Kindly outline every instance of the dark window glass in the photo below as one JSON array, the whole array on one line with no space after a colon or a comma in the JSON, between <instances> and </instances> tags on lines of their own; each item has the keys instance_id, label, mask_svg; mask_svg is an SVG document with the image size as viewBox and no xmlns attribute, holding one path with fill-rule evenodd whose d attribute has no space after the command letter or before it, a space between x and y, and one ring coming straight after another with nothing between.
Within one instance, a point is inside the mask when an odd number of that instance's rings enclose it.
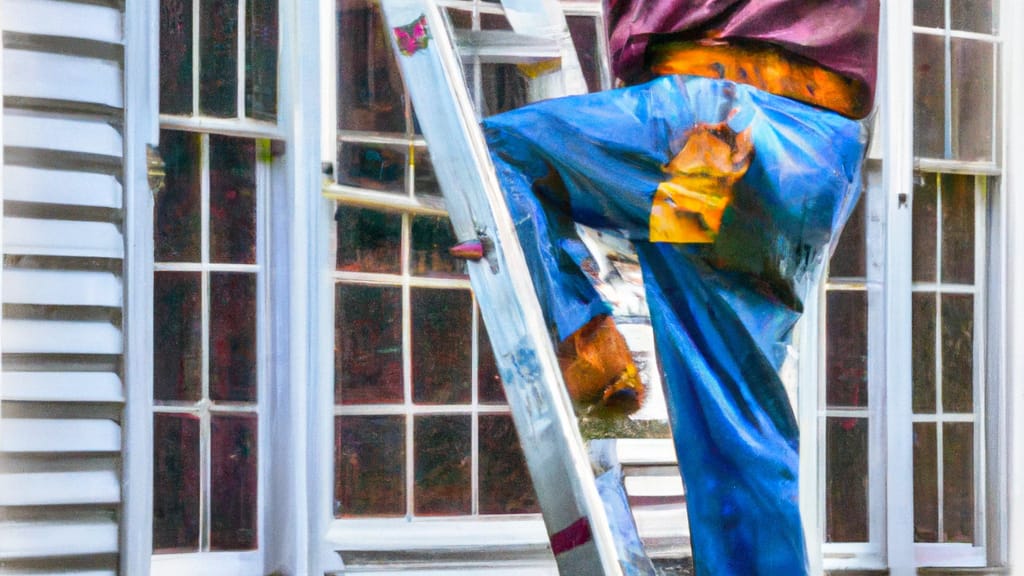
<instances>
[{"instance_id":1,"label":"dark window glass","mask_svg":"<svg viewBox=\"0 0 1024 576\"><path fill-rule=\"evenodd\" d=\"M916 181L913 200L912 259L912 277L915 282L932 282L936 281L937 255L937 199L936 176L932 174L920 174Z\"/></svg>"},{"instance_id":2,"label":"dark window glass","mask_svg":"<svg viewBox=\"0 0 1024 576\"><path fill-rule=\"evenodd\" d=\"M197 552L199 547L200 480L199 437L199 419L193 415L169 414L155 414L154 419L154 442L153 547L154 552L160 553L183 552Z\"/></svg>"},{"instance_id":3,"label":"dark window glass","mask_svg":"<svg viewBox=\"0 0 1024 576\"><path fill-rule=\"evenodd\" d=\"M253 415L214 415L211 419L211 511L210 550L238 550L255 549L257 545L257 510L258 480L257 417Z\"/></svg>"},{"instance_id":4,"label":"dark window glass","mask_svg":"<svg viewBox=\"0 0 1024 576\"><path fill-rule=\"evenodd\" d=\"M164 161L166 174L164 188L155 198L154 209L154 257L157 262L199 262L201 257L201 243L200 140L198 135L173 131L160 131L160 153Z\"/></svg>"},{"instance_id":5,"label":"dark window glass","mask_svg":"<svg viewBox=\"0 0 1024 576\"><path fill-rule=\"evenodd\" d=\"M914 34L914 133L915 155L920 157L945 158L945 60L944 39L940 36Z\"/></svg>"},{"instance_id":6,"label":"dark window glass","mask_svg":"<svg viewBox=\"0 0 1024 576\"><path fill-rule=\"evenodd\" d=\"M256 144L254 140L210 135L210 259L216 263L229 263L252 264L256 262L257 208L255 181Z\"/></svg>"},{"instance_id":7,"label":"dark window glass","mask_svg":"<svg viewBox=\"0 0 1024 576\"><path fill-rule=\"evenodd\" d=\"M246 0L246 63L245 112L247 117L275 122L277 111L278 7L277 0Z\"/></svg>"},{"instance_id":8,"label":"dark window glass","mask_svg":"<svg viewBox=\"0 0 1024 576\"><path fill-rule=\"evenodd\" d=\"M201 277L199 272L167 272L159 271L154 273L154 333L153 352L154 366L153 373L154 399L158 401L185 401L194 402L200 400L202 383Z\"/></svg>"},{"instance_id":9,"label":"dark window glass","mask_svg":"<svg viewBox=\"0 0 1024 576\"><path fill-rule=\"evenodd\" d=\"M402 151L383 146L343 143L339 148L339 160L338 183L377 190L404 193L406 154Z\"/></svg>"},{"instance_id":10,"label":"dark window glass","mask_svg":"<svg viewBox=\"0 0 1024 576\"><path fill-rule=\"evenodd\" d=\"M479 508L481 514L502 514L535 513L540 511L526 464L511 417L507 415L480 415L479 420L480 462L480 497Z\"/></svg>"},{"instance_id":11,"label":"dark window glass","mask_svg":"<svg viewBox=\"0 0 1024 576\"><path fill-rule=\"evenodd\" d=\"M415 418L414 450L416 491L414 499L416 515L465 515L471 513L471 422L469 416L424 416Z\"/></svg>"},{"instance_id":12,"label":"dark window glass","mask_svg":"<svg viewBox=\"0 0 1024 576\"><path fill-rule=\"evenodd\" d=\"M936 406L936 295L932 293L913 293L912 298L912 359L912 405L914 413L935 413Z\"/></svg>"},{"instance_id":13,"label":"dark window glass","mask_svg":"<svg viewBox=\"0 0 1024 576\"><path fill-rule=\"evenodd\" d=\"M336 345L335 386L336 402L341 404L401 403L404 397L402 378L402 334L401 289L397 287L338 285L336 289Z\"/></svg>"},{"instance_id":14,"label":"dark window glass","mask_svg":"<svg viewBox=\"0 0 1024 576\"><path fill-rule=\"evenodd\" d=\"M864 278L866 274L866 232L865 228L866 194L862 193L843 230L829 264L829 275L833 278Z\"/></svg>"},{"instance_id":15,"label":"dark window glass","mask_svg":"<svg viewBox=\"0 0 1024 576\"><path fill-rule=\"evenodd\" d=\"M338 0L337 7L339 39L338 66L338 129L405 133L405 113L403 84L385 31L383 18L375 2L367 0Z\"/></svg>"},{"instance_id":16,"label":"dark window glass","mask_svg":"<svg viewBox=\"0 0 1024 576\"><path fill-rule=\"evenodd\" d=\"M975 272L975 210L974 177L963 175L942 175L942 282L973 284Z\"/></svg>"},{"instance_id":17,"label":"dark window glass","mask_svg":"<svg viewBox=\"0 0 1024 576\"><path fill-rule=\"evenodd\" d=\"M457 243L450 221L446 217L414 216L412 222L412 240L410 269L413 274L424 276L464 276L466 272L465 262L450 255L448 250Z\"/></svg>"},{"instance_id":18,"label":"dark window glass","mask_svg":"<svg viewBox=\"0 0 1024 576\"><path fill-rule=\"evenodd\" d=\"M945 28L944 4L943 0L914 0L914 13L913 24L919 26L937 28Z\"/></svg>"},{"instance_id":19,"label":"dark window glass","mask_svg":"<svg viewBox=\"0 0 1024 576\"><path fill-rule=\"evenodd\" d=\"M402 217L398 214L369 209L340 205L335 214L337 225L337 247L336 266L338 270L397 274L401 272L401 231Z\"/></svg>"},{"instance_id":20,"label":"dark window glass","mask_svg":"<svg viewBox=\"0 0 1024 576\"><path fill-rule=\"evenodd\" d=\"M601 79L601 58L597 43L597 34L596 21L593 17L585 16L567 16L567 22L574 46L576 50L587 86L588 92L596 92L602 90Z\"/></svg>"},{"instance_id":21,"label":"dark window glass","mask_svg":"<svg viewBox=\"0 0 1024 576\"><path fill-rule=\"evenodd\" d=\"M936 423L913 423L913 427L914 523L914 542L938 542L938 490L937 469L938 471Z\"/></svg>"},{"instance_id":22,"label":"dark window glass","mask_svg":"<svg viewBox=\"0 0 1024 576\"><path fill-rule=\"evenodd\" d=\"M951 91L953 120L952 141L953 158L961 160L993 160L994 129L993 122L994 107L994 45L988 42L966 39L952 38L950 47L951 53Z\"/></svg>"},{"instance_id":23,"label":"dark window glass","mask_svg":"<svg viewBox=\"0 0 1024 576\"><path fill-rule=\"evenodd\" d=\"M517 66L513 64L487 63L481 65L483 104L482 116L489 116L524 106L528 103L528 80Z\"/></svg>"},{"instance_id":24,"label":"dark window glass","mask_svg":"<svg viewBox=\"0 0 1024 576\"><path fill-rule=\"evenodd\" d=\"M480 15L480 30L513 30L512 26L505 15L482 12Z\"/></svg>"},{"instance_id":25,"label":"dark window glass","mask_svg":"<svg viewBox=\"0 0 1024 576\"><path fill-rule=\"evenodd\" d=\"M478 401L482 404L503 404L507 402L494 354L485 326L481 318L478 323L479 328L478 333Z\"/></svg>"},{"instance_id":26,"label":"dark window glass","mask_svg":"<svg viewBox=\"0 0 1024 576\"><path fill-rule=\"evenodd\" d=\"M974 495L974 472L975 468L974 449L974 423L944 423L943 429L943 539L947 542L973 543L974 538L974 518L975 514Z\"/></svg>"},{"instance_id":27,"label":"dark window glass","mask_svg":"<svg viewBox=\"0 0 1024 576\"><path fill-rule=\"evenodd\" d=\"M424 404L465 404L471 401L472 298L469 290L458 290L413 288L411 293L413 382L414 402Z\"/></svg>"},{"instance_id":28,"label":"dark window glass","mask_svg":"<svg viewBox=\"0 0 1024 576\"><path fill-rule=\"evenodd\" d=\"M220 117L233 117L237 114L238 60L238 0L200 0L200 72L199 102L201 114Z\"/></svg>"},{"instance_id":29,"label":"dark window glass","mask_svg":"<svg viewBox=\"0 0 1024 576\"><path fill-rule=\"evenodd\" d=\"M335 477L335 517L366 516L402 516L405 512L405 418L401 416L347 416L335 418L335 463L337 470Z\"/></svg>"},{"instance_id":30,"label":"dark window glass","mask_svg":"<svg viewBox=\"0 0 1024 576\"><path fill-rule=\"evenodd\" d=\"M867 293L863 291L846 291L830 290L827 296L827 360L826 364L827 384L827 402L829 407L866 407L868 402L867 373Z\"/></svg>"},{"instance_id":31,"label":"dark window glass","mask_svg":"<svg viewBox=\"0 0 1024 576\"><path fill-rule=\"evenodd\" d=\"M193 63L193 44L192 39L193 21L192 0L160 0L160 60L159 64L160 82L160 112L167 114L191 114L193 105L192 85Z\"/></svg>"},{"instance_id":32,"label":"dark window glass","mask_svg":"<svg viewBox=\"0 0 1024 576\"><path fill-rule=\"evenodd\" d=\"M951 29L983 33L993 33L994 12L991 0L950 0Z\"/></svg>"},{"instance_id":33,"label":"dark window glass","mask_svg":"<svg viewBox=\"0 0 1024 576\"><path fill-rule=\"evenodd\" d=\"M256 344L256 275L249 273L236 273L214 272L210 274L210 398L215 401L257 401Z\"/></svg>"},{"instance_id":34,"label":"dark window glass","mask_svg":"<svg viewBox=\"0 0 1024 576\"><path fill-rule=\"evenodd\" d=\"M868 542L868 420L863 418L844 418L828 417L826 425L827 468L826 475L827 486L826 499L826 542Z\"/></svg>"},{"instance_id":35,"label":"dark window glass","mask_svg":"<svg viewBox=\"0 0 1024 576\"><path fill-rule=\"evenodd\" d=\"M943 294L941 298L942 322L942 385L943 408L945 412L969 413L973 411L974 325L974 297L968 294L961 295Z\"/></svg>"},{"instance_id":36,"label":"dark window glass","mask_svg":"<svg viewBox=\"0 0 1024 576\"><path fill-rule=\"evenodd\" d=\"M426 148L416 148L414 151L414 162L410 163L414 165L414 190L417 195L441 196L440 186L436 178L429 152Z\"/></svg>"}]
</instances>

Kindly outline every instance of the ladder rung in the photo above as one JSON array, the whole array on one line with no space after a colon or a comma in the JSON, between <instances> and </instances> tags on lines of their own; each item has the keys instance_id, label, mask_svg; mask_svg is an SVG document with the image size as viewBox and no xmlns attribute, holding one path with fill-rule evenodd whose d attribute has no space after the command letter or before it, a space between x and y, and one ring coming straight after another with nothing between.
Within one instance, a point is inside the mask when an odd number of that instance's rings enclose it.
<instances>
[{"instance_id":1,"label":"ladder rung","mask_svg":"<svg viewBox=\"0 0 1024 576\"><path fill-rule=\"evenodd\" d=\"M531 63L560 58L561 52L558 43L551 39L541 37L518 34L512 31L498 30L482 31L456 30L453 35L462 60L478 57L485 63Z\"/></svg>"}]
</instances>

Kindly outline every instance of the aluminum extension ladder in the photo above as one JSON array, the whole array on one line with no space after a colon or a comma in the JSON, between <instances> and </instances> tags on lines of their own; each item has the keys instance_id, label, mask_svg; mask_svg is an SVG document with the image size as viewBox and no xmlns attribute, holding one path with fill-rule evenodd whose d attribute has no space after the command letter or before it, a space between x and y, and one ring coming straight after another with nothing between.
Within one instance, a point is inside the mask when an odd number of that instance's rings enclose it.
<instances>
[{"instance_id":1,"label":"aluminum extension ladder","mask_svg":"<svg viewBox=\"0 0 1024 576\"><path fill-rule=\"evenodd\" d=\"M470 279L486 323L514 421L543 514L549 539L560 573L567 576L612 575L654 575L653 565L644 553L625 496L620 471L614 468L597 477L581 436L519 244L465 82L460 59L468 57L507 63L555 63L551 71L531 82L530 95L532 99L586 92L585 83L563 13L557 0L501 0L513 31L449 32L447 19L436 0L380 0L396 57L430 151L433 164L460 245L478 248L479 260L468 262Z\"/></svg>"}]
</instances>

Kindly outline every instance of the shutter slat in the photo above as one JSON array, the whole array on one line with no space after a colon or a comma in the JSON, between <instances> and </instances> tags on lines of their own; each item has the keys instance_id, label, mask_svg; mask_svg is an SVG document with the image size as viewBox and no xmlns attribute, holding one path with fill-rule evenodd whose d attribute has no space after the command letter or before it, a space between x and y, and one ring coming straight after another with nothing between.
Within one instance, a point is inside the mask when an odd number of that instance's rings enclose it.
<instances>
[{"instance_id":1,"label":"shutter slat","mask_svg":"<svg viewBox=\"0 0 1024 576\"><path fill-rule=\"evenodd\" d=\"M4 340L4 352L9 353L44 354L120 354L122 350L122 337L118 327L108 322L60 320L45 320L5 319L2 325L2 332Z\"/></svg>"},{"instance_id":2,"label":"shutter slat","mask_svg":"<svg viewBox=\"0 0 1024 576\"><path fill-rule=\"evenodd\" d=\"M93 520L82 522L10 522L0 523L0 559L38 558L116 553L118 549L118 526L114 520Z\"/></svg>"},{"instance_id":3,"label":"shutter slat","mask_svg":"<svg viewBox=\"0 0 1024 576\"><path fill-rule=\"evenodd\" d=\"M107 372L5 372L1 399L11 401L54 402L105 402L118 403L124 401L122 384L118 374Z\"/></svg>"},{"instance_id":4,"label":"shutter slat","mask_svg":"<svg viewBox=\"0 0 1024 576\"><path fill-rule=\"evenodd\" d=\"M115 43L122 42L122 16L119 10L113 7L81 3L46 0L5 0L4 11L3 29L7 31L56 36L63 36Z\"/></svg>"},{"instance_id":5,"label":"shutter slat","mask_svg":"<svg viewBox=\"0 0 1024 576\"><path fill-rule=\"evenodd\" d=\"M76 118L57 118L34 114L12 113L5 113L3 131L4 145L40 149L94 154L119 157L123 156L123 144L121 136L115 128L105 121Z\"/></svg>"},{"instance_id":6,"label":"shutter slat","mask_svg":"<svg viewBox=\"0 0 1024 576\"><path fill-rule=\"evenodd\" d=\"M120 307L122 303L122 287L120 279L117 275L109 271L55 270L35 270L10 268L4 271L4 279L3 302L11 304L30 304L70 306L74 305L87 306Z\"/></svg>"},{"instance_id":7,"label":"shutter slat","mask_svg":"<svg viewBox=\"0 0 1024 576\"><path fill-rule=\"evenodd\" d=\"M121 440L120 427L113 420L87 419L26 419L6 418L0 422L0 452L56 453L61 452L118 452L121 448Z\"/></svg>"},{"instance_id":8,"label":"shutter slat","mask_svg":"<svg viewBox=\"0 0 1024 576\"><path fill-rule=\"evenodd\" d=\"M113 175L105 174L44 169L21 166L6 166L3 171L4 185L4 196L6 200L95 207L120 208L122 204L122 187Z\"/></svg>"},{"instance_id":9,"label":"shutter slat","mask_svg":"<svg viewBox=\"0 0 1024 576\"><path fill-rule=\"evenodd\" d=\"M624 466L631 465L664 465L669 464L674 465L677 461L673 444L671 439L618 439L615 444L619 463Z\"/></svg>"},{"instance_id":10,"label":"shutter slat","mask_svg":"<svg viewBox=\"0 0 1024 576\"><path fill-rule=\"evenodd\" d=\"M117 504L120 499L120 488L118 475L114 470L73 472L10 474L0 475L0 505L9 506L97 504Z\"/></svg>"},{"instance_id":11,"label":"shutter slat","mask_svg":"<svg viewBox=\"0 0 1024 576\"><path fill-rule=\"evenodd\" d=\"M625 488L629 496L650 497L660 497L679 496L684 494L684 489L681 477L677 475L670 476L627 476L624 480Z\"/></svg>"},{"instance_id":12,"label":"shutter slat","mask_svg":"<svg viewBox=\"0 0 1024 576\"><path fill-rule=\"evenodd\" d=\"M124 249L121 233L115 224L106 222L90 222L63 220L52 220L10 217L4 219L4 251L8 254L111 258L119 259L123 257Z\"/></svg>"},{"instance_id":13,"label":"shutter slat","mask_svg":"<svg viewBox=\"0 0 1024 576\"><path fill-rule=\"evenodd\" d=\"M3 85L5 96L40 98L100 104L119 108L123 107L122 72L120 64L114 61L57 54L8 49L4 51L3 76Z\"/></svg>"}]
</instances>

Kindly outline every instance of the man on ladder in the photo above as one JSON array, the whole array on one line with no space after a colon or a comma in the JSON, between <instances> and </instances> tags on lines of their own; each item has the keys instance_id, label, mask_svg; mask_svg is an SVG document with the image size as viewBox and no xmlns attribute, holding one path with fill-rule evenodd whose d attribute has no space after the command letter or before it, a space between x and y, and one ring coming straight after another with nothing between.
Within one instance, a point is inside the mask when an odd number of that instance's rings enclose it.
<instances>
[{"instance_id":1,"label":"man on ladder","mask_svg":"<svg viewBox=\"0 0 1024 576\"><path fill-rule=\"evenodd\" d=\"M867 131L863 121L873 107L879 9L877 0L604 0L614 69L628 88L542 102L487 119L483 129L548 325L557 336L566 383L576 400L624 413L637 408L642 390L607 308L588 280L588 255L574 232L573 222L616 232L633 241L640 258L679 463L686 487L692 546L698 575L793 575L807 573L807 561L798 505L798 437L796 421L777 371L807 290L815 284L824 258L858 198Z\"/></svg>"}]
</instances>

